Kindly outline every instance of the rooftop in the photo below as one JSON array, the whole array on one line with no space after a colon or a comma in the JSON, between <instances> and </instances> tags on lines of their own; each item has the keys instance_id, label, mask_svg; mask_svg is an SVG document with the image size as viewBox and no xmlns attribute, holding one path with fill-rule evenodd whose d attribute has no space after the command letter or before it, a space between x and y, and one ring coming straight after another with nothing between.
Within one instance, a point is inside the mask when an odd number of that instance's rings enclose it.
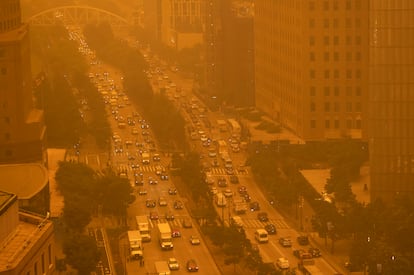
<instances>
[{"instance_id":1,"label":"rooftop","mask_svg":"<svg viewBox=\"0 0 414 275\"><path fill-rule=\"evenodd\" d=\"M47 231L52 232L52 222L44 218L24 213L20 213L20 221L15 231L13 231L13 235L6 241L0 249L0 273L11 268L14 268Z\"/></svg>"},{"instance_id":2,"label":"rooftop","mask_svg":"<svg viewBox=\"0 0 414 275\"><path fill-rule=\"evenodd\" d=\"M28 199L32 197L36 194L46 186L48 182L48 173L46 169L43 165L36 163L29 163L27 164L12 164L0 165L0 190L17 195L19 199Z\"/></svg>"}]
</instances>

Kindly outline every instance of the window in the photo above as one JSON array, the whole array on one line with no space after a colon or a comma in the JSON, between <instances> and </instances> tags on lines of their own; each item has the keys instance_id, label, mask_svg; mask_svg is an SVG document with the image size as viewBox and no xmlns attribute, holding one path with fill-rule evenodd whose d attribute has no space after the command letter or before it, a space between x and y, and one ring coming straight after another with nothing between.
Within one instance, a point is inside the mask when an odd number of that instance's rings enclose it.
<instances>
[{"instance_id":1,"label":"window","mask_svg":"<svg viewBox=\"0 0 414 275\"><path fill-rule=\"evenodd\" d=\"M334 52L334 61L339 61L339 53L338 52Z\"/></svg>"},{"instance_id":2,"label":"window","mask_svg":"<svg viewBox=\"0 0 414 275\"><path fill-rule=\"evenodd\" d=\"M361 89L358 85L358 87L356 87L355 92L356 97L357 96L361 96Z\"/></svg>"},{"instance_id":3,"label":"window","mask_svg":"<svg viewBox=\"0 0 414 275\"><path fill-rule=\"evenodd\" d=\"M323 7L325 11L329 10L329 2L328 1L324 1L323 6Z\"/></svg>"},{"instance_id":4,"label":"window","mask_svg":"<svg viewBox=\"0 0 414 275\"><path fill-rule=\"evenodd\" d=\"M1 68L1 73L2 75L6 75L7 73L7 68Z\"/></svg>"},{"instance_id":5,"label":"window","mask_svg":"<svg viewBox=\"0 0 414 275\"><path fill-rule=\"evenodd\" d=\"M329 112L330 110L330 102L325 102L324 106L324 110L325 112Z\"/></svg>"},{"instance_id":6,"label":"window","mask_svg":"<svg viewBox=\"0 0 414 275\"><path fill-rule=\"evenodd\" d=\"M35 262L34 267L34 275L37 275L38 273L37 266L37 262Z\"/></svg>"},{"instance_id":7,"label":"window","mask_svg":"<svg viewBox=\"0 0 414 275\"><path fill-rule=\"evenodd\" d=\"M361 59L361 53L360 52L356 52L355 55L355 59L356 61L360 61Z\"/></svg>"},{"instance_id":8,"label":"window","mask_svg":"<svg viewBox=\"0 0 414 275\"><path fill-rule=\"evenodd\" d=\"M329 45L330 41L329 36L324 36L324 44L325 46Z\"/></svg>"},{"instance_id":9,"label":"window","mask_svg":"<svg viewBox=\"0 0 414 275\"><path fill-rule=\"evenodd\" d=\"M10 124L10 117L6 117L5 116L4 121L6 124Z\"/></svg>"},{"instance_id":10,"label":"window","mask_svg":"<svg viewBox=\"0 0 414 275\"><path fill-rule=\"evenodd\" d=\"M315 26L315 19L313 18L309 20L309 26L310 28L314 28Z\"/></svg>"},{"instance_id":11,"label":"window","mask_svg":"<svg viewBox=\"0 0 414 275\"><path fill-rule=\"evenodd\" d=\"M350 35L347 35L346 38L346 45L351 45L352 41L352 39Z\"/></svg>"},{"instance_id":12,"label":"window","mask_svg":"<svg viewBox=\"0 0 414 275\"><path fill-rule=\"evenodd\" d=\"M10 140L10 133L5 133L4 137L5 135L5 140L8 141Z\"/></svg>"},{"instance_id":13,"label":"window","mask_svg":"<svg viewBox=\"0 0 414 275\"><path fill-rule=\"evenodd\" d=\"M362 128L362 124L361 119L357 119L356 122L356 129L361 129Z\"/></svg>"},{"instance_id":14,"label":"window","mask_svg":"<svg viewBox=\"0 0 414 275\"><path fill-rule=\"evenodd\" d=\"M310 61L315 61L315 53L314 52L310 52L309 57Z\"/></svg>"},{"instance_id":15,"label":"window","mask_svg":"<svg viewBox=\"0 0 414 275\"><path fill-rule=\"evenodd\" d=\"M316 94L316 88L312 86L311 88L310 86L310 96L315 96Z\"/></svg>"},{"instance_id":16,"label":"window","mask_svg":"<svg viewBox=\"0 0 414 275\"><path fill-rule=\"evenodd\" d=\"M346 0L346 9L349 10L351 9L351 0Z\"/></svg>"},{"instance_id":17,"label":"window","mask_svg":"<svg viewBox=\"0 0 414 275\"><path fill-rule=\"evenodd\" d=\"M324 77L325 79L329 79L330 77L330 70L325 70L324 73Z\"/></svg>"},{"instance_id":18,"label":"window","mask_svg":"<svg viewBox=\"0 0 414 275\"><path fill-rule=\"evenodd\" d=\"M312 129L316 128L316 121L315 120L311 120L310 122L310 126Z\"/></svg>"},{"instance_id":19,"label":"window","mask_svg":"<svg viewBox=\"0 0 414 275\"><path fill-rule=\"evenodd\" d=\"M356 102L355 105L355 111L357 112L361 112L361 102Z\"/></svg>"},{"instance_id":20,"label":"window","mask_svg":"<svg viewBox=\"0 0 414 275\"><path fill-rule=\"evenodd\" d=\"M339 112L339 106L340 106L339 102L334 102L334 112Z\"/></svg>"},{"instance_id":21,"label":"window","mask_svg":"<svg viewBox=\"0 0 414 275\"><path fill-rule=\"evenodd\" d=\"M323 22L324 28L329 28L329 19L324 19L324 24Z\"/></svg>"},{"instance_id":22,"label":"window","mask_svg":"<svg viewBox=\"0 0 414 275\"><path fill-rule=\"evenodd\" d=\"M334 120L334 125L335 129L338 129L340 125L339 120L337 119Z\"/></svg>"},{"instance_id":23,"label":"window","mask_svg":"<svg viewBox=\"0 0 414 275\"><path fill-rule=\"evenodd\" d=\"M338 36L334 36L333 42L334 40L334 45L338 45L339 43L339 37Z\"/></svg>"},{"instance_id":24,"label":"window","mask_svg":"<svg viewBox=\"0 0 414 275\"><path fill-rule=\"evenodd\" d=\"M333 26L334 28L338 28L339 26L339 22L337 18L336 17L333 21Z\"/></svg>"},{"instance_id":25,"label":"window","mask_svg":"<svg viewBox=\"0 0 414 275\"><path fill-rule=\"evenodd\" d=\"M327 62L329 61L329 52L324 52L324 61Z\"/></svg>"},{"instance_id":26,"label":"window","mask_svg":"<svg viewBox=\"0 0 414 275\"><path fill-rule=\"evenodd\" d=\"M346 102L346 112L352 112L352 103L350 102Z\"/></svg>"},{"instance_id":27,"label":"window","mask_svg":"<svg viewBox=\"0 0 414 275\"><path fill-rule=\"evenodd\" d=\"M339 78L339 70L335 69L334 72L334 78L337 79Z\"/></svg>"},{"instance_id":28,"label":"window","mask_svg":"<svg viewBox=\"0 0 414 275\"><path fill-rule=\"evenodd\" d=\"M330 87L326 86L328 87L324 87L324 96L329 96L330 94Z\"/></svg>"},{"instance_id":29,"label":"window","mask_svg":"<svg viewBox=\"0 0 414 275\"><path fill-rule=\"evenodd\" d=\"M340 92L340 90L338 86L335 86L334 89L334 94L335 96L339 96Z\"/></svg>"},{"instance_id":30,"label":"window","mask_svg":"<svg viewBox=\"0 0 414 275\"><path fill-rule=\"evenodd\" d=\"M346 26L346 28L351 28L352 24L352 22L350 18L346 18L345 24Z\"/></svg>"},{"instance_id":31,"label":"window","mask_svg":"<svg viewBox=\"0 0 414 275\"><path fill-rule=\"evenodd\" d=\"M352 87L348 86L346 88L346 96L352 96Z\"/></svg>"},{"instance_id":32,"label":"window","mask_svg":"<svg viewBox=\"0 0 414 275\"><path fill-rule=\"evenodd\" d=\"M314 102L311 102L310 105L310 110L311 112L315 112L316 108L316 106Z\"/></svg>"},{"instance_id":33,"label":"window","mask_svg":"<svg viewBox=\"0 0 414 275\"><path fill-rule=\"evenodd\" d=\"M316 77L315 70L310 70L309 72L310 78L314 79Z\"/></svg>"},{"instance_id":34,"label":"window","mask_svg":"<svg viewBox=\"0 0 414 275\"><path fill-rule=\"evenodd\" d=\"M350 52L346 52L346 61L348 61L348 62L352 60L352 53Z\"/></svg>"},{"instance_id":35,"label":"window","mask_svg":"<svg viewBox=\"0 0 414 275\"><path fill-rule=\"evenodd\" d=\"M314 1L310 1L309 4L309 10L314 10L315 8L315 2Z\"/></svg>"},{"instance_id":36,"label":"window","mask_svg":"<svg viewBox=\"0 0 414 275\"><path fill-rule=\"evenodd\" d=\"M357 79L360 79L361 77L361 72L358 68L355 72L355 75Z\"/></svg>"},{"instance_id":37,"label":"window","mask_svg":"<svg viewBox=\"0 0 414 275\"><path fill-rule=\"evenodd\" d=\"M347 119L346 122L346 127L349 129L353 128L352 127L352 120L351 119Z\"/></svg>"},{"instance_id":38,"label":"window","mask_svg":"<svg viewBox=\"0 0 414 275\"><path fill-rule=\"evenodd\" d=\"M314 36L310 36L309 39L309 45L313 46L314 44L315 46L315 40Z\"/></svg>"},{"instance_id":39,"label":"window","mask_svg":"<svg viewBox=\"0 0 414 275\"><path fill-rule=\"evenodd\" d=\"M328 129L330 128L330 120L325 120L325 128Z\"/></svg>"},{"instance_id":40,"label":"window","mask_svg":"<svg viewBox=\"0 0 414 275\"><path fill-rule=\"evenodd\" d=\"M352 77L352 70L348 69L346 72L346 75L347 79L351 79Z\"/></svg>"},{"instance_id":41,"label":"window","mask_svg":"<svg viewBox=\"0 0 414 275\"><path fill-rule=\"evenodd\" d=\"M334 10L338 10L338 0L334 0L333 4L333 8Z\"/></svg>"},{"instance_id":42,"label":"window","mask_svg":"<svg viewBox=\"0 0 414 275\"><path fill-rule=\"evenodd\" d=\"M355 43L356 45L360 45L361 43L361 36L356 36L355 39Z\"/></svg>"}]
</instances>

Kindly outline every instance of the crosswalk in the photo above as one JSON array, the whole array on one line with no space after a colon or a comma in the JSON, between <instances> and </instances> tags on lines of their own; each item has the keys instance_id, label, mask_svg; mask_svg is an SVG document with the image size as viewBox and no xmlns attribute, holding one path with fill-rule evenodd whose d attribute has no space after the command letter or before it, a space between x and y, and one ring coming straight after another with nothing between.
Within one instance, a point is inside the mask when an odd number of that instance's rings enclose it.
<instances>
[{"instance_id":1,"label":"crosswalk","mask_svg":"<svg viewBox=\"0 0 414 275\"><path fill-rule=\"evenodd\" d=\"M266 224L273 224L278 229L288 229L289 227L287 223L286 223L284 219L269 219L269 221L267 222L262 222L256 219L242 219L244 227L246 228L255 229L264 228ZM228 225L228 221L225 221L225 224Z\"/></svg>"},{"instance_id":2,"label":"crosswalk","mask_svg":"<svg viewBox=\"0 0 414 275\"><path fill-rule=\"evenodd\" d=\"M225 168L217 167L213 167L212 169L211 167L208 173L214 175L228 175ZM248 172L247 170L243 170L243 171L235 169L234 172L235 175L244 175L248 174Z\"/></svg>"},{"instance_id":3,"label":"crosswalk","mask_svg":"<svg viewBox=\"0 0 414 275\"><path fill-rule=\"evenodd\" d=\"M286 229L290 228L288 224L286 223L284 219L271 219L267 222L262 222L256 219L242 219L243 221L243 227L246 229L255 229L264 228L266 224L273 224L278 229ZM169 224L171 228L182 228L183 226L183 222L184 218L177 218L177 217L172 221L168 221L164 218L160 218L157 220L150 220L151 227L154 228L156 227L158 223L167 223ZM225 219L224 225L225 223L225 226L229 226L229 221Z\"/></svg>"}]
</instances>

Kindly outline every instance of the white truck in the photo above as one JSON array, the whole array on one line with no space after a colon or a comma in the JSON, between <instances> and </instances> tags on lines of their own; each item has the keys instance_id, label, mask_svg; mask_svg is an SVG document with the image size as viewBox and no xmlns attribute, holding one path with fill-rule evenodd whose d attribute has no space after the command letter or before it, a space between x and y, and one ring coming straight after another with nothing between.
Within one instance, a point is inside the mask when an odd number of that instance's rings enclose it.
<instances>
[{"instance_id":1,"label":"white truck","mask_svg":"<svg viewBox=\"0 0 414 275\"><path fill-rule=\"evenodd\" d=\"M144 152L141 154L142 160L142 164L146 165L149 164L150 164L150 153L146 152Z\"/></svg>"},{"instance_id":2,"label":"white truck","mask_svg":"<svg viewBox=\"0 0 414 275\"><path fill-rule=\"evenodd\" d=\"M140 233L138 230L131 230L127 232L128 234L129 248L130 254L130 258L133 259L137 259L141 258L143 254L142 245L142 241Z\"/></svg>"},{"instance_id":3,"label":"white truck","mask_svg":"<svg viewBox=\"0 0 414 275\"><path fill-rule=\"evenodd\" d=\"M163 250L166 250L173 249L172 237L171 233L171 229L168 223L158 223L158 237L160 245Z\"/></svg>"},{"instance_id":4,"label":"white truck","mask_svg":"<svg viewBox=\"0 0 414 275\"><path fill-rule=\"evenodd\" d=\"M170 275L171 273L167 262L165 261L157 261L153 264L155 265L156 274L159 275Z\"/></svg>"},{"instance_id":5,"label":"white truck","mask_svg":"<svg viewBox=\"0 0 414 275\"><path fill-rule=\"evenodd\" d=\"M149 242L151 241L151 237L150 233L148 217L145 215L139 215L141 216L136 216L136 218L137 228L141 235L142 241L145 242Z\"/></svg>"},{"instance_id":6,"label":"white truck","mask_svg":"<svg viewBox=\"0 0 414 275\"><path fill-rule=\"evenodd\" d=\"M234 199L233 203L234 207L234 212L237 214L244 214L246 213L248 209L248 205L247 204L244 200L240 199Z\"/></svg>"}]
</instances>

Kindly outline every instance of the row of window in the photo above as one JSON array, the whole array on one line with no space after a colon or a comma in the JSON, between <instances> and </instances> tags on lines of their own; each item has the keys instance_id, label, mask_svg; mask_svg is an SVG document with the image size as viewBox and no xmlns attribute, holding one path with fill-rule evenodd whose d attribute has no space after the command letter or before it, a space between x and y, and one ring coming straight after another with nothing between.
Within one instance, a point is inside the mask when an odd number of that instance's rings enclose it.
<instances>
[{"instance_id":1,"label":"row of window","mask_svg":"<svg viewBox=\"0 0 414 275\"><path fill-rule=\"evenodd\" d=\"M16 28L17 25L18 27L20 23L19 20L21 19L17 18L13 18L13 19L4 20L0 21L0 32L3 32L12 30Z\"/></svg>"},{"instance_id":2,"label":"row of window","mask_svg":"<svg viewBox=\"0 0 414 275\"><path fill-rule=\"evenodd\" d=\"M344 9L349 10L353 9L357 10L361 10L362 6L362 1L364 0L345 0L347 1L339 0L324 0L322 4L319 0L317 1L309 1L309 10L313 11L317 9L321 9L325 11L334 10ZM318 5L321 4L320 6Z\"/></svg>"},{"instance_id":3,"label":"row of window","mask_svg":"<svg viewBox=\"0 0 414 275\"><path fill-rule=\"evenodd\" d=\"M326 79L332 79L330 78L339 79L340 77L340 70L336 69L332 70L327 69L320 73L323 73L323 78ZM355 70L347 69L345 73L346 80L347 79L361 79L361 70L357 69ZM310 70L309 71L309 76L311 79L315 79L319 77L317 74L318 74L321 72L313 69L312 69Z\"/></svg>"},{"instance_id":4,"label":"row of window","mask_svg":"<svg viewBox=\"0 0 414 275\"><path fill-rule=\"evenodd\" d=\"M325 96L329 96L333 95L336 96L340 96L340 88L341 87L337 86L332 87L327 86L323 87L323 95ZM345 92L346 96L361 96L361 87L357 86L353 88L353 87L348 86L346 87L345 88ZM310 89L310 96L316 96L317 94L317 89L315 86L311 86Z\"/></svg>"},{"instance_id":5,"label":"row of window","mask_svg":"<svg viewBox=\"0 0 414 275\"><path fill-rule=\"evenodd\" d=\"M335 29L342 28L339 18L325 18L321 21L322 23L323 28L331 28L331 27ZM346 18L345 17L345 22L344 27L348 29L351 28L360 28L361 26L361 18L357 17L354 19L350 17ZM317 22L315 18L311 18L308 22L309 28L313 29L314 28L316 27Z\"/></svg>"},{"instance_id":6,"label":"row of window","mask_svg":"<svg viewBox=\"0 0 414 275\"><path fill-rule=\"evenodd\" d=\"M324 46L328 46L332 43L334 45L340 45L341 43L340 44L341 37L337 35L334 35L333 37L326 35L325 37L324 35L322 41ZM351 44L357 45L361 45L362 41L361 36L359 35L354 36L348 35L346 36L345 37L345 44L348 45L353 45ZM309 45L314 47L317 42L315 36L309 36Z\"/></svg>"},{"instance_id":7,"label":"row of window","mask_svg":"<svg viewBox=\"0 0 414 275\"><path fill-rule=\"evenodd\" d=\"M46 263L45 254L43 253L41 254L40 263L37 260L34 264L32 269L26 272L26 275L32 275L49 274L49 269L53 266L53 262L52 249L51 244L48 245L47 257L47 261Z\"/></svg>"},{"instance_id":8,"label":"row of window","mask_svg":"<svg viewBox=\"0 0 414 275\"><path fill-rule=\"evenodd\" d=\"M341 104L338 102L324 102L323 107L324 105L324 112L332 112L330 111L336 112L340 112L340 108ZM362 111L361 102L354 102L354 104L351 102L346 102L345 105L345 111L348 112L360 112ZM311 102L310 105L310 111L312 112L316 112L317 110L317 105L315 102Z\"/></svg>"},{"instance_id":9,"label":"row of window","mask_svg":"<svg viewBox=\"0 0 414 275\"><path fill-rule=\"evenodd\" d=\"M323 61L326 62L332 62L330 61L339 62L340 60L340 53L336 51L334 52L324 52L323 55ZM357 61L357 62L361 61L361 52L357 51L358 52L346 52L345 55L345 60L346 62ZM313 51L309 53L309 60L312 62L318 61L317 54Z\"/></svg>"},{"instance_id":10,"label":"row of window","mask_svg":"<svg viewBox=\"0 0 414 275\"><path fill-rule=\"evenodd\" d=\"M345 125L347 129L362 129L362 124L361 119L348 119L346 120L345 121ZM325 130L326 129L340 129L340 120L336 119L332 120L328 119L326 119L324 123ZM310 120L310 128L314 129L317 128L317 120Z\"/></svg>"}]
</instances>

